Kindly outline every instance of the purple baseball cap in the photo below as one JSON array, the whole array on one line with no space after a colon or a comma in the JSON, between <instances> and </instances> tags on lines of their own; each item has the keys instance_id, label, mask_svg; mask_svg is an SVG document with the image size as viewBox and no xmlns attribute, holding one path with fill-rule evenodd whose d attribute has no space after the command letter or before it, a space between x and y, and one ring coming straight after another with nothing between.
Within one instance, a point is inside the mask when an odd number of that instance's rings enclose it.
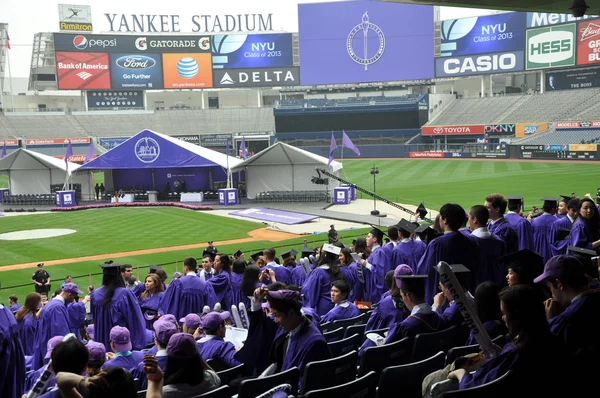
<instances>
[{"instance_id":1,"label":"purple baseball cap","mask_svg":"<svg viewBox=\"0 0 600 398\"><path fill-rule=\"evenodd\" d=\"M126 327L116 326L111 329L110 334L110 340L114 343L115 347L118 352L124 352L132 350L132 345L131 341L130 332Z\"/></svg>"},{"instance_id":2,"label":"purple baseball cap","mask_svg":"<svg viewBox=\"0 0 600 398\"><path fill-rule=\"evenodd\" d=\"M303 306L302 297L301 293L293 290L282 289L284 290L270 291L267 293L268 297L278 300L291 300L296 304L299 309Z\"/></svg>"},{"instance_id":3,"label":"purple baseball cap","mask_svg":"<svg viewBox=\"0 0 600 398\"><path fill-rule=\"evenodd\" d=\"M64 337L65 336L56 336L47 341L47 351L45 356L44 359L50 359L52 351L56 345L57 345L63 341Z\"/></svg>"},{"instance_id":4,"label":"purple baseball cap","mask_svg":"<svg viewBox=\"0 0 600 398\"><path fill-rule=\"evenodd\" d=\"M544 281L549 278L555 278L559 279L568 276L576 276L585 275L584 269L580 261L575 257L567 255L559 255L553 257L546 262L543 273L541 275L534 279L534 283L539 283Z\"/></svg>"},{"instance_id":5,"label":"purple baseball cap","mask_svg":"<svg viewBox=\"0 0 600 398\"><path fill-rule=\"evenodd\" d=\"M85 294L80 290L79 290L77 285L75 283L69 282L70 283L65 283L62 288L62 291L68 293L76 294L78 295Z\"/></svg>"},{"instance_id":6,"label":"purple baseball cap","mask_svg":"<svg viewBox=\"0 0 600 398\"><path fill-rule=\"evenodd\" d=\"M94 324L91 324L86 327L86 332L90 338L90 339L94 340L94 328L95 330Z\"/></svg>"},{"instance_id":7,"label":"purple baseball cap","mask_svg":"<svg viewBox=\"0 0 600 398\"><path fill-rule=\"evenodd\" d=\"M193 358L199 355L197 343L193 336L189 334L185 333L177 333L172 335L167 346L166 350L169 357L178 358Z\"/></svg>"},{"instance_id":8,"label":"purple baseball cap","mask_svg":"<svg viewBox=\"0 0 600 398\"><path fill-rule=\"evenodd\" d=\"M205 315L202 320L202 325L204 330L208 330L213 331L219 328L220 325L228 319L230 318L230 313L226 311L222 312L211 312Z\"/></svg>"},{"instance_id":9,"label":"purple baseball cap","mask_svg":"<svg viewBox=\"0 0 600 398\"><path fill-rule=\"evenodd\" d=\"M179 325L175 316L171 314L166 314L162 316L161 315L160 320L167 321L172 323L177 327L179 327Z\"/></svg>"},{"instance_id":10,"label":"purple baseball cap","mask_svg":"<svg viewBox=\"0 0 600 398\"><path fill-rule=\"evenodd\" d=\"M401 281L400 276L409 275L413 275L413 272L409 265L404 264L400 264L395 268L394 273L394 279L395 283L398 288L401 288Z\"/></svg>"},{"instance_id":11,"label":"purple baseball cap","mask_svg":"<svg viewBox=\"0 0 600 398\"><path fill-rule=\"evenodd\" d=\"M186 325L188 328L196 330L199 326L200 328L201 321L200 317L196 314L195 313L191 313L180 319L179 322Z\"/></svg>"},{"instance_id":12,"label":"purple baseball cap","mask_svg":"<svg viewBox=\"0 0 600 398\"><path fill-rule=\"evenodd\" d=\"M155 333L156 339L160 342L163 347L167 345L173 335L177 333L177 329L173 323L166 321L157 320L159 321L154 322L153 326Z\"/></svg>"},{"instance_id":13,"label":"purple baseball cap","mask_svg":"<svg viewBox=\"0 0 600 398\"><path fill-rule=\"evenodd\" d=\"M89 342L86 347L88 351L89 355L88 364L94 365L98 366L103 364L106 360L106 352L104 344L96 342Z\"/></svg>"}]
</instances>

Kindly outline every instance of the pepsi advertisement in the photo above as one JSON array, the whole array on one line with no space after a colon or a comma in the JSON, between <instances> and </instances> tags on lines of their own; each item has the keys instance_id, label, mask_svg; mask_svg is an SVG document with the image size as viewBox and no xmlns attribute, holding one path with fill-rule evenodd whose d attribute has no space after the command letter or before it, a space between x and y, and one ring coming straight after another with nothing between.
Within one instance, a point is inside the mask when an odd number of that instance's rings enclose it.
<instances>
[{"instance_id":1,"label":"pepsi advertisement","mask_svg":"<svg viewBox=\"0 0 600 398\"><path fill-rule=\"evenodd\" d=\"M158 89L163 88L162 59L160 54L132 54L119 53L115 54L110 54L111 89Z\"/></svg>"},{"instance_id":2,"label":"pepsi advertisement","mask_svg":"<svg viewBox=\"0 0 600 398\"><path fill-rule=\"evenodd\" d=\"M502 52L524 50L525 44L525 33L526 13L514 12L501 14L442 21L441 30L441 57L468 55L497 52Z\"/></svg>"},{"instance_id":3,"label":"pepsi advertisement","mask_svg":"<svg viewBox=\"0 0 600 398\"><path fill-rule=\"evenodd\" d=\"M213 35L211 39L213 69L233 69L254 68L277 67L293 66L293 57L292 34L251 34L247 35L239 34L231 35Z\"/></svg>"}]
</instances>

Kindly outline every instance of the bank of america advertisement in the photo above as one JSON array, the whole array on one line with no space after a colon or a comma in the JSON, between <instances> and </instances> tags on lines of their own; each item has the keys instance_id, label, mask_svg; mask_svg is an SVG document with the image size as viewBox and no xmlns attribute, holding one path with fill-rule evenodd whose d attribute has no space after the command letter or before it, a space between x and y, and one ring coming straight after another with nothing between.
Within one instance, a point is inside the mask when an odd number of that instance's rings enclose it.
<instances>
[{"instance_id":1,"label":"bank of america advertisement","mask_svg":"<svg viewBox=\"0 0 600 398\"><path fill-rule=\"evenodd\" d=\"M448 56L467 55L497 52L524 50L525 38L525 24L527 13L512 12L494 15L442 21L441 30L441 56Z\"/></svg>"},{"instance_id":2,"label":"bank of america advertisement","mask_svg":"<svg viewBox=\"0 0 600 398\"><path fill-rule=\"evenodd\" d=\"M220 69L263 68L272 67L284 67L293 65L293 57L292 34L252 34L248 35L238 34L232 34L230 35L215 35L211 36L212 57L213 69Z\"/></svg>"},{"instance_id":3,"label":"bank of america advertisement","mask_svg":"<svg viewBox=\"0 0 600 398\"><path fill-rule=\"evenodd\" d=\"M356 1L347 2L299 4L298 9L299 37L299 50L301 58L300 80L302 85L329 84L337 84L427 79L434 76L434 48L433 7L427 6L397 3Z\"/></svg>"}]
</instances>

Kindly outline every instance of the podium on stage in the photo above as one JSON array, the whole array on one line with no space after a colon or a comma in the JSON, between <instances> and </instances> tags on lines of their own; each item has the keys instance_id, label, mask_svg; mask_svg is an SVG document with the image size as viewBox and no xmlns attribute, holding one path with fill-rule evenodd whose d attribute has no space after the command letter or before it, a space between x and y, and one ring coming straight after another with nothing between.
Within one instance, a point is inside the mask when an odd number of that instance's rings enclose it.
<instances>
[{"instance_id":1,"label":"podium on stage","mask_svg":"<svg viewBox=\"0 0 600 398\"><path fill-rule=\"evenodd\" d=\"M227 206L239 204L239 194L238 189L232 188L225 189L218 189L218 201L219 205Z\"/></svg>"},{"instance_id":2,"label":"podium on stage","mask_svg":"<svg viewBox=\"0 0 600 398\"><path fill-rule=\"evenodd\" d=\"M67 190L69 191L56 191L56 203L57 207L73 207L77 205L76 200L75 191L71 190Z\"/></svg>"},{"instance_id":3,"label":"podium on stage","mask_svg":"<svg viewBox=\"0 0 600 398\"><path fill-rule=\"evenodd\" d=\"M350 188L348 187L336 187L338 188L334 188L334 204L339 205L346 205L350 203Z\"/></svg>"}]
</instances>

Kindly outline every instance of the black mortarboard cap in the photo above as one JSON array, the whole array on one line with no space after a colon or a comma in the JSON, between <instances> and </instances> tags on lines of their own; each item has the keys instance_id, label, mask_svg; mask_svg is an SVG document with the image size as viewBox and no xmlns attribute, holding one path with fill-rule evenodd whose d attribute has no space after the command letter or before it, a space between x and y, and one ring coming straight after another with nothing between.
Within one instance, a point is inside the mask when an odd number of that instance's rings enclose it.
<instances>
[{"instance_id":1,"label":"black mortarboard cap","mask_svg":"<svg viewBox=\"0 0 600 398\"><path fill-rule=\"evenodd\" d=\"M560 240L564 240L570 235L571 231L570 229L560 228L558 228L557 231L557 239Z\"/></svg>"},{"instance_id":2,"label":"black mortarboard cap","mask_svg":"<svg viewBox=\"0 0 600 398\"><path fill-rule=\"evenodd\" d=\"M242 249L238 249L233 255L236 257L238 257L242 255L244 253L240 250Z\"/></svg>"},{"instance_id":3,"label":"black mortarboard cap","mask_svg":"<svg viewBox=\"0 0 600 398\"><path fill-rule=\"evenodd\" d=\"M383 243L384 232L372 225L373 228L369 233L376 237L379 244L381 245L382 241Z\"/></svg>"},{"instance_id":4,"label":"black mortarboard cap","mask_svg":"<svg viewBox=\"0 0 600 398\"><path fill-rule=\"evenodd\" d=\"M544 263L543 257L536 253L528 249L524 249L504 256L498 259L502 260L507 268L511 268L515 266L526 267L524 266L529 266L540 267L543 271Z\"/></svg>"},{"instance_id":5,"label":"black mortarboard cap","mask_svg":"<svg viewBox=\"0 0 600 398\"><path fill-rule=\"evenodd\" d=\"M555 197L545 197L541 199L544 201L544 205L548 204L556 207L558 203L559 199Z\"/></svg>"},{"instance_id":6,"label":"black mortarboard cap","mask_svg":"<svg viewBox=\"0 0 600 398\"><path fill-rule=\"evenodd\" d=\"M314 250L309 248L304 248L301 250L301 254L302 258L307 257L314 254Z\"/></svg>"},{"instance_id":7,"label":"black mortarboard cap","mask_svg":"<svg viewBox=\"0 0 600 398\"><path fill-rule=\"evenodd\" d=\"M416 211L421 219L424 219L428 212L425 207L423 203L422 203L417 207Z\"/></svg>"},{"instance_id":8,"label":"black mortarboard cap","mask_svg":"<svg viewBox=\"0 0 600 398\"><path fill-rule=\"evenodd\" d=\"M150 265L149 268L150 273L156 273L156 271L161 269L161 267L157 265Z\"/></svg>"},{"instance_id":9,"label":"black mortarboard cap","mask_svg":"<svg viewBox=\"0 0 600 398\"><path fill-rule=\"evenodd\" d=\"M596 251L582 248L574 246L568 246L568 251L572 254L577 254L592 257L598 256L598 254Z\"/></svg>"},{"instance_id":10,"label":"black mortarboard cap","mask_svg":"<svg viewBox=\"0 0 600 398\"><path fill-rule=\"evenodd\" d=\"M420 234L424 233L427 229L428 228L430 228L432 224L421 224L420 226L415 228L414 231L415 233Z\"/></svg>"},{"instance_id":11,"label":"black mortarboard cap","mask_svg":"<svg viewBox=\"0 0 600 398\"><path fill-rule=\"evenodd\" d=\"M290 257L294 257L297 255L297 251L294 250L294 249L290 249L292 250L282 253L281 252L281 257L284 261L285 260Z\"/></svg>"},{"instance_id":12,"label":"black mortarboard cap","mask_svg":"<svg viewBox=\"0 0 600 398\"><path fill-rule=\"evenodd\" d=\"M401 219L397 225L395 226L399 229L401 229L409 233L413 233L415 231L416 227L412 222L408 221L405 219Z\"/></svg>"},{"instance_id":13,"label":"black mortarboard cap","mask_svg":"<svg viewBox=\"0 0 600 398\"><path fill-rule=\"evenodd\" d=\"M202 257L203 256L204 257L208 256L209 257L213 260L214 260L215 256L215 254L214 253L210 251L205 250L204 249Z\"/></svg>"},{"instance_id":14,"label":"black mortarboard cap","mask_svg":"<svg viewBox=\"0 0 600 398\"><path fill-rule=\"evenodd\" d=\"M114 263L111 261L110 263L100 264L100 266L102 269L102 273L105 275L120 275L122 265Z\"/></svg>"},{"instance_id":15,"label":"black mortarboard cap","mask_svg":"<svg viewBox=\"0 0 600 398\"><path fill-rule=\"evenodd\" d=\"M509 204L517 204L522 205L523 201L523 195L506 195L506 198Z\"/></svg>"},{"instance_id":16,"label":"black mortarboard cap","mask_svg":"<svg viewBox=\"0 0 600 398\"><path fill-rule=\"evenodd\" d=\"M400 280L400 284L401 288L410 292L424 292L425 282L429 275L399 275L395 278Z\"/></svg>"},{"instance_id":17,"label":"black mortarboard cap","mask_svg":"<svg viewBox=\"0 0 600 398\"><path fill-rule=\"evenodd\" d=\"M576 258L581 261L584 269L584 272L592 278L598 278L598 266L596 261L592 261L592 258L598 256L598 253L596 251L582 248L574 246L568 246L568 251L570 255Z\"/></svg>"},{"instance_id":18,"label":"black mortarboard cap","mask_svg":"<svg viewBox=\"0 0 600 398\"><path fill-rule=\"evenodd\" d=\"M451 269L454 274L466 273L470 273L472 271L471 270L462 264L449 264L450 269ZM438 265L437 267L436 265L436 269L439 269Z\"/></svg>"},{"instance_id":19,"label":"black mortarboard cap","mask_svg":"<svg viewBox=\"0 0 600 398\"><path fill-rule=\"evenodd\" d=\"M259 252L252 254L251 257L255 262L259 260L257 259L261 256L263 256L263 251L259 251Z\"/></svg>"}]
</instances>

